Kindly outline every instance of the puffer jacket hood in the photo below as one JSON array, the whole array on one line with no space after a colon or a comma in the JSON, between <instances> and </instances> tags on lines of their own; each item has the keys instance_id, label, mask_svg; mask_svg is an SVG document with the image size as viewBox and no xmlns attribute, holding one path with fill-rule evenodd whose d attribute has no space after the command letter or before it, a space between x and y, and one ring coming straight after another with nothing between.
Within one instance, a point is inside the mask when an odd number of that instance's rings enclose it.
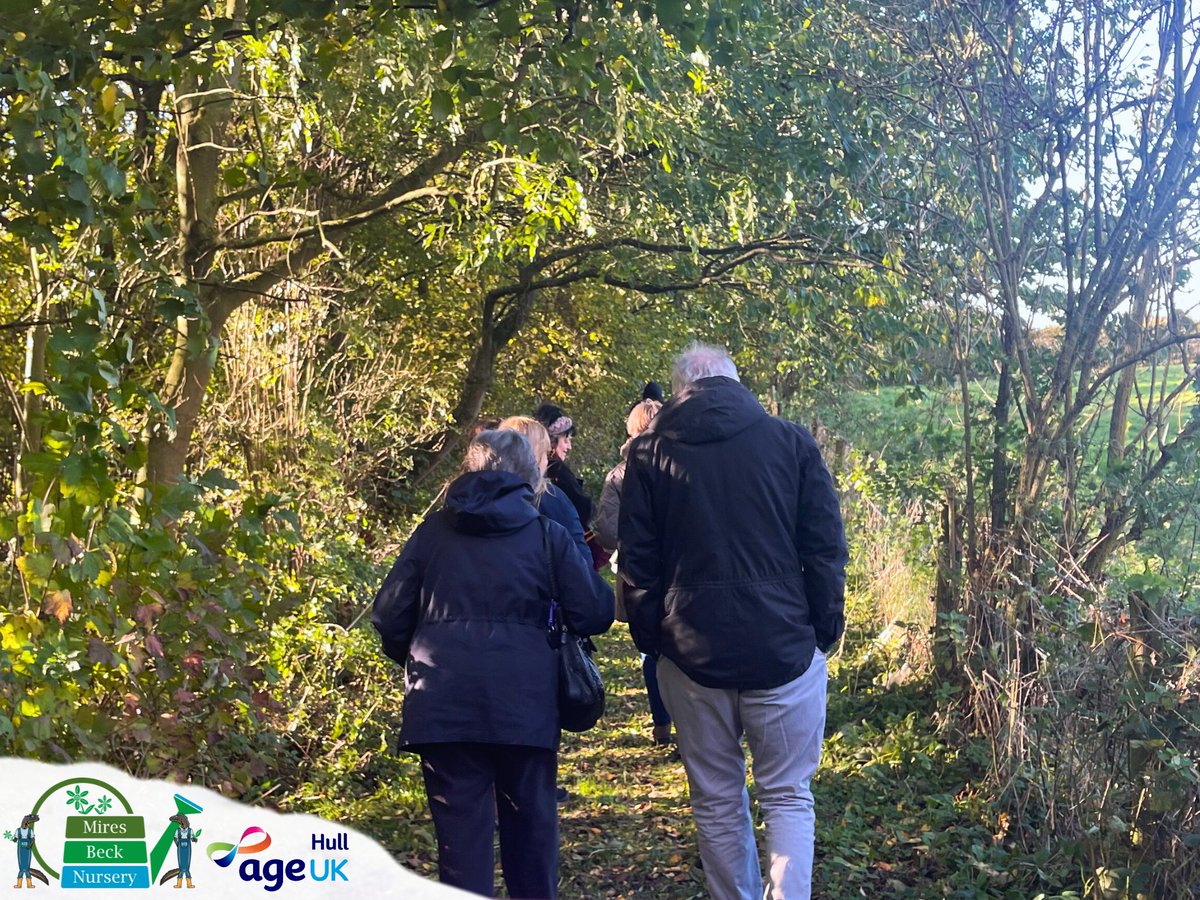
<instances>
[{"instance_id":1,"label":"puffer jacket hood","mask_svg":"<svg viewBox=\"0 0 1200 900\"><path fill-rule=\"evenodd\" d=\"M742 432L768 414L749 390L731 378L716 376L698 380L673 397L652 421L647 431L684 444L703 444L726 440Z\"/></svg>"},{"instance_id":2,"label":"puffer jacket hood","mask_svg":"<svg viewBox=\"0 0 1200 900\"><path fill-rule=\"evenodd\" d=\"M510 533L523 527L538 516L538 510L533 506L533 489L518 476L508 472L489 470L464 473L452 483L448 491L444 512L454 530L465 534L480 535Z\"/></svg>"},{"instance_id":3,"label":"puffer jacket hood","mask_svg":"<svg viewBox=\"0 0 1200 900\"><path fill-rule=\"evenodd\" d=\"M446 507L426 517L412 534L376 597L372 617L386 655L404 666L405 699L398 744L408 749L453 742L482 743L555 749L559 739L557 654L546 637L552 594L549 568L557 575L557 600L566 626L582 636L603 632L613 620L613 595L591 570L589 550L586 560L564 528L550 520L541 528L526 485L511 474L490 471L462 475L452 486ZM574 517L574 511L564 498L565 514Z\"/></svg>"}]
</instances>

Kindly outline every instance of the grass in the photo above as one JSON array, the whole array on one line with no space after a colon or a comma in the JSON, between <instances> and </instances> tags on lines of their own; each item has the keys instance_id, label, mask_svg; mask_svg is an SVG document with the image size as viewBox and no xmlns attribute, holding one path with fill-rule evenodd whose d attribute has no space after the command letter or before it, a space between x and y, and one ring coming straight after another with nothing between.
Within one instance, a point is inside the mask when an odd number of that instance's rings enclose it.
<instances>
[{"instance_id":1,"label":"grass","mask_svg":"<svg viewBox=\"0 0 1200 900\"><path fill-rule=\"evenodd\" d=\"M1060 879L1043 872L1021 850L1006 844L1004 822L989 817L988 804L972 785L982 779L984 755L953 747L938 736L936 694L922 681L896 686L887 681L905 657L901 649L886 656L863 634L832 660L826 748L814 787L818 820L814 896L833 898L867 896L906 898L959 897L1029 897ZM609 696L607 714L598 727L585 735L565 735L560 758L560 781L574 796L560 809L561 895L565 898L654 898L686 900L708 896L698 858L684 770L673 748L653 747L639 660L624 625L598 640ZM375 751L342 772L324 772L281 805L335 819L375 837L409 869L436 878L435 841L413 756Z\"/></svg>"},{"instance_id":2,"label":"grass","mask_svg":"<svg viewBox=\"0 0 1200 900\"><path fill-rule=\"evenodd\" d=\"M912 400L906 388L888 387L850 392L840 396L836 403L817 411L824 424L859 450L888 457L898 452L902 455L961 453L963 420L961 393L956 383L936 388L927 388L923 399ZM1130 407L1127 440L1135 440L1148 424L1139 407L1156 404L1180 386L1186 375L1177 363L1165 374L1146 365L1139 369ZM1111 403L1106 400L1081 416L1075 439L1087 442L1086 460L1102 475L1105 467L1104 454L1112 413ZM1186 423L1190 409L1199 401L1195 389L1185 389L1171 404L1158 438L1168 442ZM994 403L997 384L995 379L974 379L969 389L975 417L986 414Z\"/></svg>"}]
</instances>

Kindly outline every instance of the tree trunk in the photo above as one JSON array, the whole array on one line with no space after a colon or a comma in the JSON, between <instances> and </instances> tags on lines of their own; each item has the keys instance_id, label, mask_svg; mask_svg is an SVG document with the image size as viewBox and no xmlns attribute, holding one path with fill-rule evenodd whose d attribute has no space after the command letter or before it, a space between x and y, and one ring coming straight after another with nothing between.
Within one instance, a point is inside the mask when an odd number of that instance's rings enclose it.
<instances>
[{"instance_id":1,"label":"tree trunk","mask_svg":"<svg viewBox=\"0 0 1200 900\"><path fill-rule=\"evenodd\" d=\"M43 323L47 317L48 301L45 281L39 265L37 251L31 248L30 253L31 290L34 295L33 320L37 323L28 329L26 339L26 356L24 372L24 384L28 386L32 382L44 383L46 349L49 336L49 327ZM14 474L14 498L17 505L23 504L30 480L21 462L21 456L26 453L36 453L42 449L41 396L28 388L23 397L20 423L22 434L21 443Z\"/></svg>"},{"instance_id":2,"label":"tree trunk","mask_svg":"<svg viewBox=\"0 0 1200 900\"><path fill-rule=\"evenodd\" d=\"M1010 413L1012 384L1011 357L1014 339L1013 332L1014 324L1007 310L1002 317L1002 354L997 392L993 409L993 439L992 480L990 498L990 534L993 541L1000 540L1008 523L1007 514L1009 499L1008 456L1008 428Z\"/></svg>"},{"instance_id":3,"label":"tree trunk","mask_svg":"<svg viewBox=\"0 0 1200 900\"><path fill-rule=\"evenodd\" d=\"M196 74L202 65L186 70L176 82L175 111L175 194L179 212L177 283L192 293L195 306L177 321L172 353L161 396L174 418L173 429L161 422L149 420L143 432L148 459L139 474L140 495L157 485L174 483L182 475L216 361L222 328L234 309L265 294L301 271L328 248L330 236L345 234L403 205L434 193L430 183L480 139L478 128L468 129L461 139L446 144L397 178L350 215L305 226L294 231L241 243L219 242L220 160L233 141L229 137L233 100L240 92L241 56L208 60L205 80ZM221 0L218 15L234 26L245 24L247 0ZM280 247L266 263L262 258L271 246ZM244 263L241 276L228 274Z\"/></svg>"},{"instance_id":4,"label":"tree trunk","mask_svg":"<svg viewBox=\"0 0 1200 900\"><path fill-rule=\"evenodd\" d=\"M496 362L500 353L527 322L535 304L537 292L526 287L515 294L501 313L497 314L499 298L493 291L484 298L480 333L468 364L467 373L459 393L459 399L451 413L449 425L424 454L417 457L409 477L409 488L416 489L448 458L461 447L479 416L493 380Z\"/></svg>"},{"instance_id":5,"label":"tree trunk","mask_svg":"<svg viewBox=\"0 0 1200 900\"><path fill-rule=\"evenodd\" d=\"M1122 531L1129 518L1128 505L1130 501L1127 490L1114 487L1108 490L1104 506L1104 520L1097 539L1084 561L1084 570L1091 579L1098 579L1111 555L1120 545ZM1115 390L1107 444L1107 470L1110 481L1124 462L1126 453L1129 410L1138 367L1132 364L1119 373ZM1153 254L1147 249L1137 280L1129 316L1126 322L1123 355L1134 356L1141 348L1145 331L1145 322L1148 299L1152 286Z\"/></svg>"},{"instance_id":6,"label":"tree trunk","mask_svg":"<svg viewBox=\"0 0 1200 900\"><path fill-rule=\"evenodd\" d=\"M147 458L138 478L139 494L155 486L176 483L184 471L190 444L215 363L220 332L231 311L247 298L232 302L204 284L223 277L214 267L214 239L218 208L219 167L240 75L240 59L236 56L229 67L213 65L214 76L207 83L191 72L179 78L175 100L177 143L175 164L177 205L179 210L178 255L180 282L195 291L197 313L178 316L173 351L161 393L162 402L173 412L174 423L148 422L144 434L147 441ZM225 0L223 13L232 23L245 20L246 0Z\"/></svg>"},{"instance_id":7,"label":"tree trunk","mask_svg":"<svg viewBox=\"0 0 1200 900\"><path fill-rule=\"evenodd\" d=\"M417 459L410 477L410 486L416 489L446 460L453 457L469 438L482 410L484 402L493 380L495 365L501 347L496 338L495 329L486 324L472 353L458 401L451 414L449 426L444 430L428 453Z\"/></svg>"},{"instance_id":8,"label":"tree trunk","mask_svg":"<svg viewBox=\"0 0 1200 900\"><path fill-rule=\"evenodd\" d=\"M148 442L147 460L137 482L144 486L167 485L177 482L184 470L189 450L217 358L221 331L230 314L240 303L217 303L205 304L208 315L204 317L180 316L177 321L175 346L164 385L162 400L174 413L174 429L162 422L152 426L147 434Z\"/></svg>"},{"instance_id":9,"label":"tree trunk","mask_svg":"<svg viewBox=\"0 0 1200 900\"><path fill-rule=\"evenodd\" d=\"M950 617L959 609L958 596L961 589L962 568L959 535L960 530L956 501L952 488L943 502L941 513L941 526L938 545L935 590L935 616L933 650L934 672L939 682L953 684L960 683L961 670L950 621Z\"/></svg>"}]
</instances>

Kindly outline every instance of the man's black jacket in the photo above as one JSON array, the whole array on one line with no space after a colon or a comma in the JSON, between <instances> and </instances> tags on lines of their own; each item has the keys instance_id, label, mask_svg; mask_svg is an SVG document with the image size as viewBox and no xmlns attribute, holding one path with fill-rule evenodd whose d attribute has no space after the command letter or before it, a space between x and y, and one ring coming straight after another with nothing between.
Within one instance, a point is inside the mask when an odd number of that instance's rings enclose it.
<instances>
[{"instance_id":1,"label":"man's black jacket","mask_svg":"<svg viewBox=\"0 0 1200 900\"><path fill-rule=\"evenodd\" d=\"M804 427L769 416L747 389L727 377L703 378L675 396L631 446L623 488L619 524L619 560L631 633L642 652L664 654L701 686L744 690L769 689L798 678L810 665L815 647L830 648L844 629L844 587L847 549L837 496L814 439Z\"/></svg>"}]
</instances>

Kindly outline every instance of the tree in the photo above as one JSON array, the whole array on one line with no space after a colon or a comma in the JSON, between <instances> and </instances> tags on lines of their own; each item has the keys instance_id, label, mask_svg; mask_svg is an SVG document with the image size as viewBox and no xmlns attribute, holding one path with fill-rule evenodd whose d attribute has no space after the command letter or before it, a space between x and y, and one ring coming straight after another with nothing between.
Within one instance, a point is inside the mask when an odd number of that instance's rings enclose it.
<instances>
[{"instance_id":1,"label":"tree","mask_svg":"<svg viewBox=\"0 0 1200 900\"><path fill-rule=\"evenodd\" d=\"M312 474L250 450L236 388L273 374L226 355L231 345L265 367L284 328L307 328L317 346L301 348L297 333L282 365L305 365L305 393L284 398L291 431L307 415L335 448L319 459L351 459L359 444L383 443L389 465L448 448L481 407L496 372L536 368L505 349L530 325L579 347L578 323L615 321L632 307L662 316L661 338L638 349L661 370L671 345L695 329L734 339L764 323L789 346L770 360L776 371L830 336L791 333L799 315L838 323L838 341L851 342L854 315L881 306L863 285L882 281L885 240L859 217L854 186L871 159L846 160L827 137L846 97L832 91L820 107L805 77L806 31L781 29L787 9L766 3L531 4L179 0L153 7L123 0L101 9L81 2L26 5L6 14L0 37L0 204L5 326L27 340L2 359L12 390L16 513L2 522L17 569L0 621L5 636L0 690L29 701L10 719L21 749L102 752L118 721L151 744L176 691L188 706L145 765L192 750L243 707L261 710L268 675L250 664L263 635L292 608L304 552L282 552L299 534L295 475ZM831 290L807 296L788 284L817 272ZM380 375L380 362L414 358L416 365ZM342 497L329 509L360 510L358 497ZM403 322L408 333L389 343L388 321ZM356 467L343 465L344 487L355 488ZM82 676L69 675L81 657L95 664ZM777 51L781 40L804 51L798 58ZM240 487L222 469L250 476Z\"/></svg>"},{"instance_id":2,"label":"tree","mask_svg":"<svg viewBox=\"0 0 1200 900\"><path fill-rule=\"evenodd\" d=\"M1122 549L1141 541L1152 554L1160 514L1180 501L1163 501L1180 480L1193 481L1198 417L1175 414L1197 377L1189 349L1199 335L1178 307L1189 268L1197 257L1200 76L1200 32L1195 4L968 2L888 5L886 17L862 7L861 27L898 52L888 74L845 72L869 92L892 98L892 115L926 151L899 164L912 191L891 204L896 230L904 235L904 265L942 313L965 422L961 474L947 485L947 544L957 541L954 519L965 519L965 553L944 552L938 603L967 617L967 665L956 672L975 686L979 727L995 739L998 771L1015 779L1047 758L1062 758L1063 789L1098 819L1105 807L1102 764L1068 743L1100 719L1128 716L1128 733L1167 734L1159 718L1141 715L1147 684L1166 682L1170 655L1129 649L1139 688L1090 658L1093 649L1069 640L1091 617L1104 622L1110 602L1124 602L1134 639L1147 649L1167 633L1155 622L1165 614L1163 586L1133 588L1116 581ZM1171 824L1147 825L1147 806L1130 793L1158 777L1148 755L1134 769L1123 800L1136 809L1134 864L1163 857ZM1122 706L1083 712L1059 677L1095 678L1095 667L1122 685L1104 698ZM983 434L973 433L981 371L989 397ZM1057 703L1074 712L1047 731L1039 709ZM1052 818L1060 784L1036 792L1041 809ZM1048 322L1059 334L1051 346L1039 346L1038 333ZM1154 361L1170 348L1178 348L1178 362Z\"/></svg>"}]
</instances>

